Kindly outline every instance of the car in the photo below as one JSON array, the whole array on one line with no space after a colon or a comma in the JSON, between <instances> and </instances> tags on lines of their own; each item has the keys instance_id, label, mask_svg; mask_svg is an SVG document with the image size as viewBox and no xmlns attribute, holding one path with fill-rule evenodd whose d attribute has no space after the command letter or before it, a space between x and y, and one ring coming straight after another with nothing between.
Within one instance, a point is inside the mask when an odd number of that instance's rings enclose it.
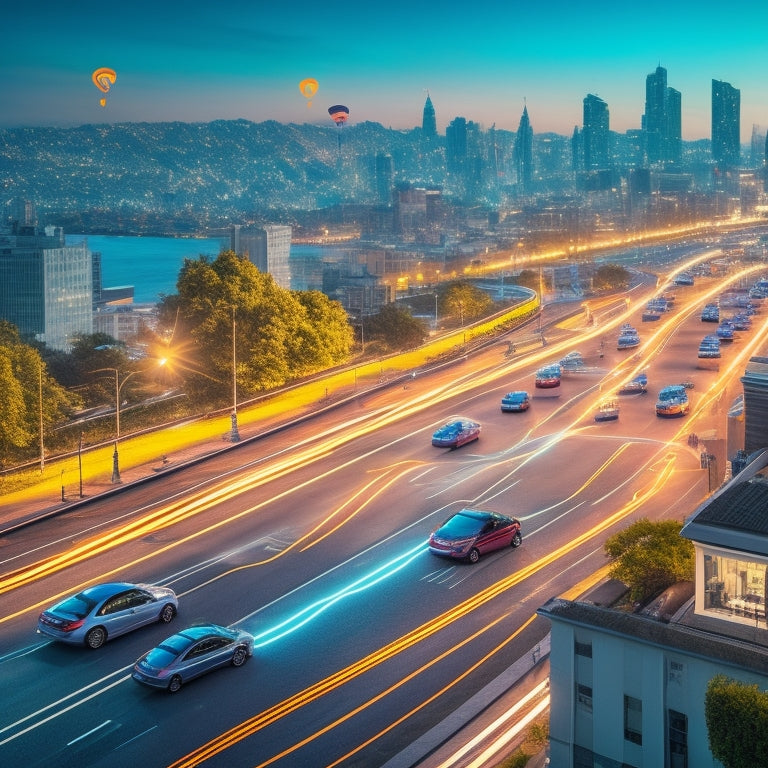
<instances>
[{"instance_id":1,"label":"car","mask_svg":"<svg viewBox=\"0 0 768 768\"><path fill-rule=\"evenodd\" d=\"M622 395L637 394L645 394L647 391L647 382L648 384L647 374L641 373L629 381L623 384L618 391L618 394Z\"/></svg>"},{"instance_id":2,"label":"car","mask_svg":"<svg viewBox=\"0 0 768 768\"><path fill-rule=\"evenodd\" d=\"M501 412L518 412L527 411L530 406L530 397L528 392L524 391L513 391L506 394L501 401Z\"/></svg>"},{"instance_id":3,"label":"car","mask_svg":"<svg viewBox=\"0 0 768 768\"><path fill-rule=\"evenodd\" d=\"M170 623L178 612L178 600L174 591L166 587L139 583L111 582L90 586L43 611L38 618L37 632L58 641L98 649L108 640L152 623Z\"/></svg>"},{"instance_id":4,"label":"car","mask_svg":"<svg viewBox=\"0 0 768 768\"><path fill-rule=\"evenodd\" d=\"M506 547L518 547L522 542L521 525L519 519L494 512L470 509L463 509L450 517L437 529L431 534L428 544L430 552L434 554L476 563L483 554Z\"/></svg>"},{"instance_id":5,"label":"car","mask_svg":"<svg viewBox=\"0 0 768 768\"><path fill-rule=\"evenodd\" d=\"M572 351L564 356L559 362L559 366L564 370L577 370L584 367L584 362L582 354L577 351Z\"/></svg>"},{"instance_id":6,"label":"car","mask_svg":"<svg viewBox=\"0 0 768 768\"><path fill-rule=\"evenodd\" d=\"M685 416L689 411L690 406L686 388L683 384L665 386L660 392L658 396L658 400L655 407L657 416L661 417L672 416Z\"/></svg>"},{"instance_id":7,"label":"car","mask_svg":"<svg viewBox=\"0 0 768 768\"><path fill-rule=\"evenodd\" d=\"M558 388L561 384L561 367L558 363L544 366L537 370L535 376L535 388Z\"/></svg>"},{"instance_id":8,"label":"car","mask_svg":"<svg viewBox=\"0 0 768 768\"><path fill-rule=\"evenodd\" d=\"M600 403L594 417L595 422L600 422L616 420L619 418L620 407L618 401L613 398L608 398Z\"/></svg>"},{"instance_id":9,"label":"car","mask_svg":"<svg viewBox=\"0 0 768 768\"><path fill-rule=\"evenodd\" d=\"M248 632L232 627L226 627L215 624L205 624L187 628L168 638L137 660L132 673L132 679L141 684L175 693L187 682L208 672L226 666L241 667L253 655L254 637Z\"/></svg>"},{"instance_id":10,"label":"car","mask_svg":"<svg viewBox=\"0 0 768 768\"><path fill-rule=\"evenodd\" d=\"M432 434L432 446L456 448L478 439L481 431L481 425L473 420L462 417L454 417Z\"/></svg>"}]
</instances>

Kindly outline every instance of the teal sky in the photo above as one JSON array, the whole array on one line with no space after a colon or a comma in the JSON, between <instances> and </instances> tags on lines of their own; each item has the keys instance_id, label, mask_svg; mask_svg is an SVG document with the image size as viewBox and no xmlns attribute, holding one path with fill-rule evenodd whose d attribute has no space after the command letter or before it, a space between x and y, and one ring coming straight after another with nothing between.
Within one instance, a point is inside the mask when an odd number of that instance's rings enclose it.
<instances>
[{"instance_id":1,"label":"teal sky","mask_svg":"<svg viewBox=\"0 0 768 768\"><path fill-rule=\"evenodd\" d=\"M644 3L494 0L463 4L392 0L385 3L228 0L219 3L196 0L127 0L124 4L46 0L28 4L15 3L5 11L0 61L0 126L75 125L108 122L206 121L241 118L255 121L316 122L328 120L327 107L341 102L350 108L350 122L374 121L402 130L419 125L427 89L435 106L440 133L455 116L515 131L525 103L535 132L569 133L582 122L582 100L590 92L608 102L611 130L639 128L644 107L646 75L660 65L668 70L668 85L682 92L682 129L685 140L711 137L711 79L725 80L741 91L741 140L748 141L754 124L768 128L768 0L746 0L740 4L699 0L648 0ZM117 71L104 108L90 73L103 65ZM320 88L309 104L297 85L305 77L316 78Z\"/></svg>"}]
</instances>

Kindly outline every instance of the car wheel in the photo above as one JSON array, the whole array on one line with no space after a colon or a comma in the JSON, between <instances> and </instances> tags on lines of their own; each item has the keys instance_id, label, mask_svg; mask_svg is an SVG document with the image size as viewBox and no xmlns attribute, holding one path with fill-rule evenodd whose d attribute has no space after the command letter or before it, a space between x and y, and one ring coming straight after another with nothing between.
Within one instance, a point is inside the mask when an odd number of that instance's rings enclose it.
<instances>
[{"instance_id":1,"label":"car wheel","mask_svg":"<svg viewBox=\"0 0 768 768\"><path fill-rule=\"evenodd\" d=\"M519 547L522 542L522 536L519 530L514 535L511 541L511 547L515 548Z\"/></svg>"},{"instance_id":2,"label":"car wheel","mask_svg":"<svg viewBox=\"0 0 768 768\"><path fill-rule=\"evenodd\" d=\"M235 649L231 662L232 666L237 667L242 666L246 661L248 657L247 649L241 646Z\"/></svg>"},{"instance_id":3,"label":"car wheel","mask_svg":"<svg viewBox=\"0 0 768 768\"><path fill-rule=\"evenodd\" d=\"M476 548L472 548L468 555L468 561L473 564L478 562L480 558L480 553Z\"/></svg>"},{"instance_id":4,"label":"car wheel","mask_svg":"<svg viewBox=\"0 0 768 768\"><path fill-rule=\"evenodd\" d=\"M94 627L85 635L85 644L91 649L98 649L104 644L107 638L107 631L102 627Z\"/></svg>"},{"instance_id":5,"label":"car wheel","mask_svg":"<svg viewBox=\"0 0 768 768\"><path fill-rule=\"evenodd\" d=\"M176 611L175 607L171 604L166 604L162 609L159 615L158 621L161 623L170 623L176 615Z\"/></svg>"},{"instance_id":6,"label":"car wheel","mask_svg":"<svg viewBox=\"0 0 768 768\"><path fill-rule=\"evenodd\" d=\"M173 675L170 680L167 689L169 693L175 693L179 691L182 686L182 678L178 675Z\"/></svg>"}]
</instances>

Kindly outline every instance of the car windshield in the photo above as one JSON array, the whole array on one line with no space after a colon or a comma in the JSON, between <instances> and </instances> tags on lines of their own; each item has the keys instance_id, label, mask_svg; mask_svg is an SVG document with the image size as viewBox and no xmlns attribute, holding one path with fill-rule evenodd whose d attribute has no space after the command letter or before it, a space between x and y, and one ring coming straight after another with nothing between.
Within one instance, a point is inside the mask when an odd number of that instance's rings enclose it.
<instances>
[{"instance_id":1,"label":"car windshield","mask_svg":"<svg viewBox=\"0 0 768 768\"><path fill-rule=\"evenodd\" d=\"M483 526L485 522L484 520L461 514L457 514L448 520L440 529L440 534L458 538L470 537L478 534Z\"/></svg>"},{"instance_id":2,"label":"car windshield","mask_svg":"<svg viewBox=\"0 0 768 768\"><path fill-rule=\"evenodd\" d=\"M672 388L667 388L662 390L659 395L659 401L664 402L682 398L685 394L683 387L674 387Z\"/></svg>"},{"instance_id":3,"label":"car windshield","mask_svg":"<svg viewBox=\"0 0 768 768\"><path fill-rule=\"evenodd\" d=\"M526 395L522 393L512 393L507 396L508 400L515 403L524 402Z\"/></svg>"},{"instance_id":4,"label":"car windshield","mask_svg":"<svg viewBox=\"0 0 768 768\"><path fill-rule=\"evenodd\" d=\"M164 667L188 649L194 640L182 634L177 634L166 639L162 644L155 648L147 654L147 659L153 666L160 667Z\"/></svg>"},{"instance_id":5,"label":"car windshield","mask_svg":"<svg viewBox=\"0 0 768 768\"><path fill-rule=\"evenodd\" d=\"M67 599L56 605L53 611L57 613L65 613L80 618L84 618L95 607L96 603L94 600L90 599L82 593L80 593Z\"/></svg>"}]
</instances>

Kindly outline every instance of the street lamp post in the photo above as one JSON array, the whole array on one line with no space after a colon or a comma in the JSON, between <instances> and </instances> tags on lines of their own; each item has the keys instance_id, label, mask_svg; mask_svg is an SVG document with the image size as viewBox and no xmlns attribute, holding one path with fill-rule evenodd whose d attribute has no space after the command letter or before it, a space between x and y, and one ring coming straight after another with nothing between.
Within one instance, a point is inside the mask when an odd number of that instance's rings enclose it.
<instances>
[{"instance_id":1,"label":"street lamp post","mask_svg":"<svg viewBox=\"0 0 768 768\"><path fill-rule=\"evenodd\" d=\"M233 392L233 407L231 415L231 426L230 441L234 443L240 441L237 412L237 384L236 375L237 371L236 354L236 330L235 307L233 304L232 309L232 360L233 374L232 378Z\"/></svg>"},{"instance_id":2,"label":"street lamp post","mask_svg":"<svg viewBox=\"0 0 768 768\"><path fill-rule=\"evenodd\" d=\"M108 371L114 374L115 382L115 411L116 433L114 444L112 473L111 482L116 485L121 483L119 464L119 451L118 447L120 436L120 393L122 388L126 382L136 371L130 371L120 382L120 374L118 368L106 367L108 368L97 369L93 372Z\"/></svg>"},{"instance_id":3,"label":"street lamp post","mask_svg":"<svg viewBox=\"0 0 768 768\"><path fill-rule=\"evenodd\" d=\"M44 436L43 400L43 365L42 360L38 360L39 374L39 435L40 457L40 469L41 475L44 471L45 461Z\"/></svg>"}]
</instances>

